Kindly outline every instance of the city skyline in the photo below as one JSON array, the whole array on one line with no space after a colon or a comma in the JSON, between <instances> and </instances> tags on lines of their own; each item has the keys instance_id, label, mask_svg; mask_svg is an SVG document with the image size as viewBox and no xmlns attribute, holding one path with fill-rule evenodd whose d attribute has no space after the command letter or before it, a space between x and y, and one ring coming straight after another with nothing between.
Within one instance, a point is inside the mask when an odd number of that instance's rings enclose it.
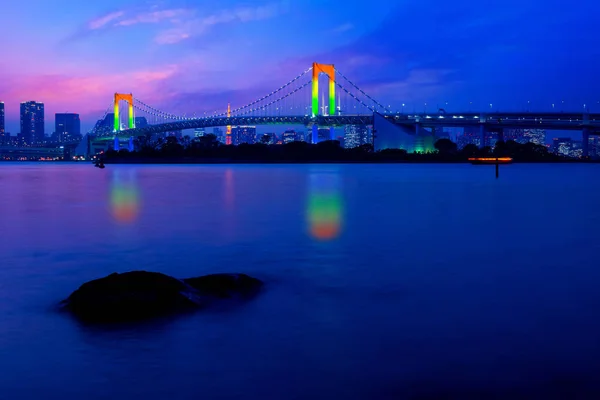
<instances>
[{"instance_id":1,"label":"city skyline","mask_svg":"<svg viewBox=\"0 0 600 400\"><path fill-rule=\"evenodd\" d=\"M6 4L0 22L7 30L18 29L21 34L8 40L1 63L5 78L0 83L0 101L5 102L7 131L14 135L19 131L19 103L32 100L45 103L47 114L74 112L82 115L82 132L89 130L110 104L114 92L132 93L162 109L191 113L224 109L227 103L244 104L282 84L316 60L333 63L378 99L395 107L407 104L406 112L421 111L425 102L458 110L482 108L489 103L500 109L557 109L600 109L600 85L595 77L594 66L600 58L593 44L593 10L600 7L590 0L565 10L556 4L534 5L510 0L488 2L462 1L445 4L430 1L407 1L399 6L380 1L367 9L352 0L342 8L336 2L311 0L257 3L253 6L234 0L222 2L217 7L207 1L192 5L184 0L160 5L134 1L127 4L110 0L100 6L64 0L59 7L40 0L34 0L28 13L17 12L18 4ZM540 12L544 15L533 22L529 19ZM47 117L45 130L50 131L51 121Z\"/></svg>"}]
</instances>

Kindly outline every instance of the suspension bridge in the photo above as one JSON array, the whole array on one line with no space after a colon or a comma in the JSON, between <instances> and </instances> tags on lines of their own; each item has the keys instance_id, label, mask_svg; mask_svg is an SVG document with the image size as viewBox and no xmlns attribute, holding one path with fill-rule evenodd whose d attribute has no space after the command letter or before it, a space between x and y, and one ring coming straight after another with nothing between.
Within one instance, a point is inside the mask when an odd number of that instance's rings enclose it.
<instances>
[{"instance_id":1,"label":"suspension bridge","mask_svg":"<svg viewBox=\"0 0 600 400\"><path fill-rule=\"evenodd\" d=\"M284 125L302 125L312 128L312 141L316 143L318 129L349 125L373 125L376 133L374 141L376 149L400 147L406 148L406 139L396 140L401 137L427 135L439 128L452 127L478 127L483 138L488 132L496 132L501 140L505 129L581 130L583 137L584 155L587 155L587 144L589 135L600 135L600 114L592 114L585 110L579 113L549 112L534 112L508 113L492 112L476 113L470 112L449 114L441 108L434 113L409 114L393 112L391 106L385 106L368 94L331 64L312 63L313 65L277 89L245 105L198 116L187 116L161 110L129 94L116 93L113 102L106 112L103 120L114 110L114 125L111 130L101 133L95 128L92 135L114 138L130 138L144 135L211 127L227 127L225 144L231 144L231 126ZM127 123L121 124L121 103L127 103ZM145 116L150 125L136 126L136 116Z\"/></svg>"}]
</instances>

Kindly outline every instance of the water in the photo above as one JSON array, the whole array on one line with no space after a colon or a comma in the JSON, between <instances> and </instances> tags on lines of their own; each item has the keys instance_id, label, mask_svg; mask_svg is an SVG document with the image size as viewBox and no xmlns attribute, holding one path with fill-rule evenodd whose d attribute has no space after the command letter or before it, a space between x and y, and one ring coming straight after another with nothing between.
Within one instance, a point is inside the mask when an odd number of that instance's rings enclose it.
<instances>
[{"instance_id":1,"label":"water","mask_svg":"<svg viewBox=\"0 0 600 400\"><path fill-rule=\"evenodd\" d=\"M450 165L153 166L108 166L104 171L85 165L0 164L0 255L0 399L8 399L264 399L414 399L553 398L598 398L600 364L599 257L600 189L596 181L600 165L502 165L498 181L491 166ZM245 272L267 281L267 289L258 299L234 309L218 310L116 330L92 329L56 312L53 306L84 282L116 271L155 270L183 278L217 272Z\"/></svg>"}]
</instances>

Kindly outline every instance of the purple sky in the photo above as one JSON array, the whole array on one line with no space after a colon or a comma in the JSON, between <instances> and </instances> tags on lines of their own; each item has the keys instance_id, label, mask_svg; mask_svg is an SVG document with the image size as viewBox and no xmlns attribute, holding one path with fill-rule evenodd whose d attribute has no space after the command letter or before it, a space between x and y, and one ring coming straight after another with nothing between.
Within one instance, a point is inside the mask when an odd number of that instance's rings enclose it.
<instances>
[{"instance_id":1,"label":"purple sky","mask_svg":"<svg viewBox=\"0 0 600 400\"><path fill-rule=\"evenodd\" d=\"M600 61L595 18L600 13L600 4L595 0L567 1L466 0L449 2L434 0L357 1L300 0L274 1L130 1L30 0L24 13L22 4L15 1L2 2L0 24L4 33L0 63L0 100L6 103L8 131L18 133L18 106L21 101L34 100L46 103L47 132L51 132L54 112L80 112L85 131L105 113L114 92L133 92L136 97L167 112L191 114L225 108L228 101L236 108L282 85L315 62L334 63L337 68L380 101L399 109L404 102L408 110L423 110L423 104L448 104L448 110L468 110L470 101L479 110L492 104L499 110L524 110L530 100L532 109L551 109L551 105L580 111L586 103L591 110L600 112L600 81L596 75Z\"/></svg>"}]
</instances>

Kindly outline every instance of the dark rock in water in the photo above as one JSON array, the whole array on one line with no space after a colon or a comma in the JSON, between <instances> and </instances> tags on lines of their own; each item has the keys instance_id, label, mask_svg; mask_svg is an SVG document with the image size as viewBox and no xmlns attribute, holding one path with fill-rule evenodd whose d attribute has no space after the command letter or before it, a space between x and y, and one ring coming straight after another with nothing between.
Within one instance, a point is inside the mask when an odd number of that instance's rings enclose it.
<instances>
[{"instance_id":1,"label":"dark rock in water","mask_svg":"<svg viewBox=\"0 0 600 400\"><path fill-rule=\"evenodd\" d=\"M185 283L201 292L204 295L220 298L230 298L238 296L243 297L249 297L256 294L262 286L263 282L257 279L244 274L213 274L200 277L184 279Z\"/></svg>"},{"instance_id":2,"label":"dark rock in water","mask_svg":"<svg viewBox=\"0 0 600 400\"><path fill-rule=\"evenodd\" d=\"M258 291L263 283L259 280L243 274L218 274L181 280L159 273L140 271L119 274L114 273L106 277L85 283L62 302L64 308L82 320L92 322L119 322L140 320L153 317L169 315L197 309L209 304L212 299L239 297L247 298Z\"/></svg>"}]
</instances>

